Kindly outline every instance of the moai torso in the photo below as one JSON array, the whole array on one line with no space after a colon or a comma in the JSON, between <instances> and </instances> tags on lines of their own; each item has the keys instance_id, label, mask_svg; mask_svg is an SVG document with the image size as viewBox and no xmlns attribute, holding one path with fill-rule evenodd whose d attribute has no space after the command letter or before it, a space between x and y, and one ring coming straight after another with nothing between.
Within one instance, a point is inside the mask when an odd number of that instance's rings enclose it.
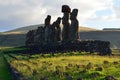
<instances>
[{"instance_id":1,"label":"moai torso","mask_svg":"<svg viewBox=\"0 0 120 80\"><path fill-rule=\"evenodd\" d=\"M69 16L70 10L69 6L65 5L63 5L62 8L63 15L62 22L63 26L62 33L62 42L65 43L69 41L69 25L70 27L69 20Z\"/></svg>"},{"instance_id":2,"label":"moai torso","mask_svg":"<svg viewBox=\"0 0 120 80\"><path fill-rule=\"evenodd\" d=\"M79 23L77 19L77 17L78 9L73 9L73 10L70 16L71 24L69 28L69 35L70 33L69 39L72 43L73 42L79 39L79 31L78 33L79 27Z\"/></svg>"},{"instance_id":3,"label":"moai torso","mask_svg":"<svg viewBox=\"0 0 120 80\"><path fill-rule=\"evenodd\" d=\"M27 46L32 45L34 45L34 30L31 30L27 33L26 38L26 44Z\"/></svg>"},{"instance_id":4,"label":"moai torso","mask_svg":"<svg viewBox=\"0 0 120 80\"><path fill-rule=\"evenodd\" d=\"M49 44L54 43L55 39L55 25L56 27L55 22L51 25L50 23L51 17L51 16L48 15L46 19L45 20L45 40L47 44Z\"/></svg>"},{"instance_id":5,"label":"moai torso","mask_svg":"<svg viewBox=\"0 0 120 80\"><path fill-rule=\"evenodd\" d=\"M45 20L45 42L48 43L49 43L50 39L50 29L51 25L50 24L51 16L49 14Z\"/></svg>"},{"instance_id":6,"label":"moai torso","mask_svg":"<svg viewBox=\"0 0 120 80\"><path fill-rule=\"evenodd\" d=\"M30 42L31 31L28 31L26 35L26 43L25 41L26 46L28 46Z\"/></svg>"},{"instance_id":7,"label":"moai torso","mask_svg":"<svg viewBox=\"0 0 120 80\"><path fill-rule=\"evenodd\" d=\"M55 43L55 34L56 36L55 31L56 23L54 21L53 23L50 27L49 31L50 31L49 35L50 39L49 37L49 43Z\"/></svg>"},{"instance_id":8,"label":"moai torso","mask_svg":"<svg viewBox=\"0 0 120 80\"><path fill-rule=\"evenodd\" d=\"M38 28L35 32L35 34L34 41L36 45L43 45L45 42L45 38L44 40L45 36L44 38L45 29L41 26L39 27Z\"/></svg>"},{"instance_id":9,"label":"moai torso","mask_svg":"<svg viewBox=\"0 0 120 80\"><path fill-rule=\"evenodd\" d=\"M61 41L61 40L62 34L61 36L62 32L61 34L61 29L60 25L61 19L62 18L58 17L55 23L56 23L55 34L55 41L57 42Z\"/></svg>"}]
</instances>

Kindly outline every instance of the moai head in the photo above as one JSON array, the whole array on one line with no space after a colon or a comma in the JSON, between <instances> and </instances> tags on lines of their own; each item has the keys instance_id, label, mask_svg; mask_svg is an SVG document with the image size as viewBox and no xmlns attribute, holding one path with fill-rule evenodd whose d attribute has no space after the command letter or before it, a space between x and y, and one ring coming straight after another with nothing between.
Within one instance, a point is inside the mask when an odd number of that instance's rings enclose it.
<instances>
[{"instance_id":1,"label":"moai head","mask_svg":"<svg viewBox=\"0 0 120 80\"><path fill-rule=\"evenodd\" d=\"M69 22L69 14L71 11L70 7L67 5L63 5L62 7L62 11L64 14L64 16L62 18L62 24L65 24Z\"/></svg>"},{"instance_id":2,"label":"moai head","mask_svg":"<svg viewBox=\"0 0 120 80\"><path fill-rule=\"evenodd\" d=\"M70 7L67 5L63 5L62 8L62 12L65 13L70 13L71 11Z\"/></svg>"},{"instance_id":3,"label":"moai head","mask_svg":"<svg viewBox=\"0 0 120 80\"><path fill-rule=\"evenodd\" d=\"M52 27L53 28L57 27L56 26L56 22L53 22Z\"/></svg>"},{"instance_id":4,"label":"moai head","mask_svg":"<svg viewBox=\"0 0 120 80\"><path fill-rule=\"evenodd\" d=\"M71 20L76 19L78 13L78 9L73 9L73 10L70 15L70 18Z\"/></svg>"},{"instance_id":5,"label":"moai head","mask_svg":"<svg viewBox=\"0 0 120 80\"><path fill-rule=\"evenodd\" d=\"M61 17L58 17L56 21L57 24L60 24L61 20Z\"/></svg>"},{"instance_id":6,"label":"moai head","mask_svg":"<svg viewBox=\"0 0 120 80\"><path fill-rule=\"evenodd\" d=\"M51 16L49 14L45 20L45 26L48 25L50 25Z\"/></svg>"}]
</instances>

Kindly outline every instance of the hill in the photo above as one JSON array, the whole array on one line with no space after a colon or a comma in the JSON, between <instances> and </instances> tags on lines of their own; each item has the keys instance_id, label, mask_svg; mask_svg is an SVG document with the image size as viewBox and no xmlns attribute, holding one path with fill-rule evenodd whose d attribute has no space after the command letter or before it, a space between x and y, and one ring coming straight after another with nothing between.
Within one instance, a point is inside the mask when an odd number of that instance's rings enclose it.
<instances>
[{"instance_id":1,"label":"hill","mask_svg":"<svg viewBox=\"0 0 120 80\"><path fill-rule=\"evenodd\" d=\"M107 31L105 30L109 31L111 30L114 31L112 30L116 31L120 31L120 28L104 28L103 30Z\"/></svg>"},{"instance_id":2,"label":"hill","mask_svg":"<svg viewBox=\"0 0 120 80\"><path fill-rule=\"evenodd\" d=\"M25 34L1 34L0 37L0 47L11 47L20 46L24 45L25 41Z\"/></svg>"},{"instance_id":3,"label":"hill","mask_svg":"<svg viewBox=\"0 0 120 80\"><path fill-rule=\"evenodd\" d=\"M20 34L24 34L28 32L30 30L36 29L41 26L45 26L43 24L40 24L36 25L32 25L19 28L8 31L4 32L4 34L15 34L19 33Z\"/></svg>"},{"instance_id":4,"label":"hill","mask_svg":"<svg viewBox=\"0 0 120 80\"><path fill-rule=\"evenodd\" d=\"M82 25L79 29L80 33L80 39L83 40L88 39L99 40L103 40L110 41L111 43L111 47L114 48L120 48L120 41L119 34L120 36L120 31L111 31L113 30L109 31L105 31L94 29L87 27L83 27ZM35 29L39 26L43 26L43 24L41 25L33 25L29 26L16 29L12 30L2 33L0 33L0 46L8 46L6 47L11 46L23 46L25 42L25 35L29 30L34 29Z\"/></svg>"},{"instance_id":5,"label":"hill","mask_svg":"<svg viewBox=\"0 0 120 80\"><path fill-rule=\"evenodd\" d=\"M30 30L36 29L41 26L44 26L44 24L40 24L36 25L32 25L24 27L19 28L12 30L4 32L3 34L24 34L28 32ZM79 29L79 31L96 31L97 29L90 28L88 27L80 26Z\"/></svg>"},{"instance_id":6,"label":"hill","mask_svg":"<svg viewBox=\"0 0 120 80\"><path fill-rule=\"evenodd\" d=\"M16 46L20 46L24 45L25 41L25 34L30 30L36 29L40 26L44 26L42 23L41 25L39 24L37 25L32 25L24 27L18 28L13 30L7 31L2 33L1 31L0 36L0 47L10 47L13 46L11 47ZM86 27L80 27L79 31L80 29L80 31L84 31L97 30L95 29L94 29Z\"/></svg>"},{"instance_id":7,"label":"hill","mask_svg":"<svg viewBox=\"0 0 120 80\"><path fill-rule=\"evenodd\" d=\"M120 41L119 34L120 36L120 31L90 31L86 32L80 32L80 38L83 40L87 39L100 40L110 41L111 43L111 48L118 49L119 48L120 50Z\"/></svg>"},{"instance_id":8,"label":"hill","mask_svg":"<svg viewBox=\"0 0 120 80\"><path fill-rule=\"evenodd\" d=\"M83 32L92 31L101 31L97 29L96 29L83 26L80 26L79 28L79 32Z\"/></svg>"}]
</instances>

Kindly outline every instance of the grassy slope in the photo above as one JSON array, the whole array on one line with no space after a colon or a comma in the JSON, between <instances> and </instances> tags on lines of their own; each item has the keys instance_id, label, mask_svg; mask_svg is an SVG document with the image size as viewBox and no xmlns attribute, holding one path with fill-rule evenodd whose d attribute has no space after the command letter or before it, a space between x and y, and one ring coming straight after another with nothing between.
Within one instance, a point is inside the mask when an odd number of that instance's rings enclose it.
<instances>
[{"instance_id":1,"label":"grassy slope","mask_svg":"<svg viewBox=\"0 0 120 80\"><path fill-rule=\"evenodd\" d=\"M38 80L42 77L47 77L51 80L67 80L65 76L65 73L67 73L71 76L72 76L74 80L75 80L80 77L84 79L85 80L103 80L104 77L108 75L114 76L115 77L119 80L120 78L120 68L119 70L120 62L120 57L118 56L114 56L108 57L110 56L104 56L84 55L78 55L79 53L72 55L68 53L67 55L65 54L58 54L53 57L50 57L48 54L47 57L42 57L39 55L34 55L29 58L28 56L15 55L16 57L20 59L21 60L15 60L10 63L21 73L21 74L27 78L32 78L32 80ZM100 66L103 70L101 71L97 70ZM91 63L90 65L88 64ZM57 72L58 70L58 74Z\"/></svg>"},{"instance_id":2,"label":"grassy slope","mask_svg":"<svg viewBox=\"0 0 120 80\"><path fill-rule=\"evenodd\" d=\"M0 51L0 80L12 80L11 74L10 74L7 63L6 62L3 57L3 55Z\"/></svg>"},{"instance_id":3,"label":"grassy slope","mask_svg":"<svg viewBox=\"0 0 120 80\"><path fill-rule=\"evenodd\" d=\"M23 46L25 43L25 34L7 34L3 35L0 35L0 47L10 47L19 46Z\"/></svg>"}]
</instances>

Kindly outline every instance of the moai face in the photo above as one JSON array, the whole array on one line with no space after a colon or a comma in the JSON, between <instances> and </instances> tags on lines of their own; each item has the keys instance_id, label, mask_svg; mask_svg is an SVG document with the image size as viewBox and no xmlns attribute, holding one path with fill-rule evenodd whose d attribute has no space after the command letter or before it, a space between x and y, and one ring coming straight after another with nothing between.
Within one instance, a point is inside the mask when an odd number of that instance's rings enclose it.
<instances>
[{"instance_id":1,"label":"moai face","mask_svg":"<svg viewBox=\"0 0 120 80\"><path fill-rule=\"evenodd\" d=\"M76 19L78 13L78 9L73 9L73 10L70 15L70 19L72 20Z\"/></svg>"},{"instance_id":2,"label":"moai face","mask_svg":"<svg viewBox=\"0 0 120 80\"><path fill-rule=\"evenodd\" d=\"M45 20L45 25L50 25L51 16L49 14Z\"/></svg>"},{"instance_id":3,"label":"moai face","mask_svg":"<svg viewBox=\"0 0 120 80\"><path fill-rule=\"evenodd\" d=\"M61 17L58 17L56 21L56 23L60 24L61 20Z\"/></svg>"},{"instance_id":4,"label":"moai face","mask_svg":"<svg viewBox=\"0 0 120 80\"><path fill-rule=\"evenodd\" d=\"M65 13L62 19L62 24L65 24L69 22L69 13Z\"/></svg>"},{"instance_id":5,"label":"moai face","mask_svg":"<svg viewBox=\"0 0 120 80\"><path fill-rule=\"evenodd\" d=\"M55 28L56 24L56 22L53 22L52 27Z\"/></svg>"},{"instance_id":6,"label":"moai face","mask_svg":"<svg viewBox=\"0 0 120 80\"><path fill-rule=\"evenodd\" d=\"M62 19L62 24L66 24L66 23L65 20L66 22L64 15Z\"/></svg>"}]
</instances>

